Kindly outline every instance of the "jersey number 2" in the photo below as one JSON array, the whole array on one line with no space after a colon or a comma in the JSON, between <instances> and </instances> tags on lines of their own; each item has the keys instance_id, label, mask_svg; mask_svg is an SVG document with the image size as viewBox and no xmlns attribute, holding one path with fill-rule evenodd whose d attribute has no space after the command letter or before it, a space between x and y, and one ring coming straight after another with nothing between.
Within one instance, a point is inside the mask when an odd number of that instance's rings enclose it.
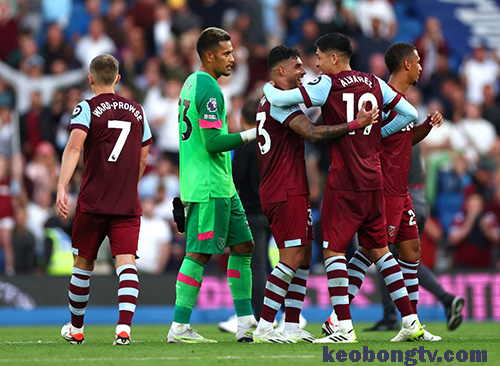
<instances>
[{"instance_id":1,"label":"jersey number 2","mask_svg":"<svg viewBox=\"0 0 500 366\"><path fill-rule=\"evenodd\" d=\"M108 158L108 162L116 162L123 148L131 129L131 122L116 120L108 120L108 128L113 128L122 129L116 143L111 152Z\"/></svg>"},{"instance_id":2,"label":"jersey number 2","mask_svg":"<svg viewBox=\"0 0 500 366\"><path fill-rule=\"evenodd\" d=\"M346 112L347 121L352 121L355 119L354 100L354 93L342 93L342 99L346 104ZM360 111L364 102L371 102L373 109L378 105L376 97L371 93L365 93L360 96L358 102L358 106L357 111ZM369 125L364 128L363 135L369 135L373 125ZM354 135L356 130L349 132L350 135Z\"/></svg>"}]
</instances>

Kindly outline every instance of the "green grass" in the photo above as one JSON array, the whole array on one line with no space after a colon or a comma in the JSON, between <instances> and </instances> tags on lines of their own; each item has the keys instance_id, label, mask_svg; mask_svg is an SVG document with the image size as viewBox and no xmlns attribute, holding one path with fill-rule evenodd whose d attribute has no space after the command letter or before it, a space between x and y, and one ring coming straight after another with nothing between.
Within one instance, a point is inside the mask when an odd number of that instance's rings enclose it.
<instances>
[{"instance_id":1,"label":"green grass","mask_svg":"<svg viewBox=\"0 0 500 366\"><path fill-rule=\"evenodd\" d=\"M15 327L0 327L0 365L117 365L121 366L134 365L263 365L317 365L323 362L323 345L303 343L291 345L257 344L240 344L235 341L234 335L220 332L215 325L196 326L197 330L207 338L217 339L218 343L197 345L181 344L168 344L165 340L169 325L155 325L150 326L138 325L133 327L133 343L131 347L120 347L112 346L114 326L104 326L88 325L85 331L86 344L79 346L70 345L60 337L60 327L53 326ZM453 332L447 331L443 323L428 324L428 329L444 338L441 342L411 342L394 344L389 342L396 332L366 332L362 329L369 324L355 324L359 343L355 344L327 345L329 351L335 350L334 356L338 350L350 351L357 350L362 354L364 346L376 352L383 350L400 350L404 351L421 346L432 352L437 351L437 356L443 356L446 350L452 350L455 354L460 350L487 350L489 359L483 365L500 365L500 323L466 323ZM471 362L430 362L427 354L425 363L420 362L418 354L403 363L380 362L376 360L372 363L346 361L341 364L348 365L466 365ZM316 336L320 336L320 324L310 324L306 329ZM336 365L341 363L335 358Z\"/></svg>"}]
</instances>

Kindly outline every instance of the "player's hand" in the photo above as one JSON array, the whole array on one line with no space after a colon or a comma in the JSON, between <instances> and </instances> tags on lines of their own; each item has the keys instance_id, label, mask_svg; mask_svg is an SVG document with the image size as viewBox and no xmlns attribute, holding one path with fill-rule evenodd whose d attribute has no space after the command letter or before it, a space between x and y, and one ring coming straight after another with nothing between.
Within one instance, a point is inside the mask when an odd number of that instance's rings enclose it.
<instances>
[{"instance_id":1,"label":"player's hand","mask_svg":"<svg viewBox=\"0 0 500 366\"><path fill-rule=\"evenodd\" d=\"M57 194L56 205L59 215L65 219L68 217L68 211L67 206L68 200L65 189L64 187L58 187L57 190Z\"/></svg>"},{"instance_id":2,"label":"player's hand","mask_svg":"<svg viewBox=\"0 0 500 366\"><path fill-rule=\"evenodd\" d=\"M356 118L359 124L360 128L366 127L367 126L378 122L379 111L377 106L369 111L366 111L366 102L364 102L360 110L356 116Z\"/></svg>"},{"instance_id":3,"label":"player's hand","mask_svg":"<svg viewBox=\"0 0 500 366\"><path fill-rule=\"evenodd\" d=\"M441 113L438 111L433 112L435 113L429 114L426 116L430 119L430 123L432 127L439 127L441 126L443 121L443 117Z\"/></svg>"}]
</instances>

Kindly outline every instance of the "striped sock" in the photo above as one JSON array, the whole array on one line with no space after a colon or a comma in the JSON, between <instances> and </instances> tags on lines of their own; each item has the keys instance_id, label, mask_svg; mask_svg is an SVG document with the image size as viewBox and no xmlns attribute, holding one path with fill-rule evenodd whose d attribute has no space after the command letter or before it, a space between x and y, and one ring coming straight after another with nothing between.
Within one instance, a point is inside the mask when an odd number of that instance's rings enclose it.
<instances>
[{"instance_id":1,"label":"striped sock","mask_svg":"<svg viewBox=\"0 0 500 366\"><path fill-rule=\"evenodd\" d=\"M197 299L201 287L203 271L204 271L205 265L198 261L188 256L185 256L177 277L176 286L176 297L174 315L174 322L182 324L189 324L192 311Z\"/></svg>"},{"instance_id":2,"label":"striped sock","mask_svg":"<svg viewBox=\"0 0 500 366\"><path fill-rule=\"evenodd\" d=\"M287 294L285 298L285 323L299 323L299 319L305 297L306 291L307 282L307 278L309 274L309 267L301 267L297 269L297 270L289 286Z\"/></svg>"},{"instance_id":3,"label":"striped sock","mask_svg":"<svg viewBox=\"0 0 500 366\"><path fill-rule=\"evenodd\" d=\"M82 328L84 324L84 315L89 298L90 288L90 279L92 271L83 270L73 266L71 281L70 279L68 295L69 297L69 307L71 314L71 323L74 328Z\"/></svg>"},{"instance_id":4,"label":"striped sock","mask_svg":"<svg viewBox=\"0 0 500 366\"><path fill-rule=\"evenodd\" d=\"M324 263L327 274L329 295L330 295L331 302L339 321L344 320L350 320L351 318L348 293L348 276L346 264L346 260L344 256L333 256L324 260Z\"/></svg>"},{"instance_id":5,"label":"striped sock","mask_svg":"<svg viewBox=\"0 0 500 366\"><path fill-rule=\"evenodd\" d=\"M372 263L370 259L365 256L357 249L347 266L347 269L349 281L348 291L349 295L349 303L351 303L353 299L357 294L363 282L366 272L368 268Z\"/></svg>"},{"instance_id":6,"label":"striped sock","mask_svg":"<svg viewBox=\"0 0 500 366\"><path fill-rule=\"evenodd\" d=\"M407 289L409 298L413 309L414 313L417 314L417 307L419 296L419 282L417 277L418 273L418 268L420 261L410 262L399 259L398 260L403 276L404 282Z\"/></svg>"},{"instance_id":7,"label":"striped sock","mask_svg":"<svg viewBox=\"0 0 500 366\"><path fill-rule=\"evenodd\" d=\"M260 317L269 323L273 323L277 313L287 293L290 284L296 272L294 271L282 262L278 262L278 263L271 273L267 280L264 301L262 311Z\"/></svg>"},{"instance_id":8,"label":"striped sock","mask_svg":"<svg viewBox=\"0 0 500 366\"><path fill-rule=\"evenodd\" d=\"M250 266L251 262L251 253L246 254L230 254L227 267L227 279L235 307L235 310L238 317L253 315L251 300L252 290L252 274Z\"/></svg>"},{"instance_id":9,"label":"striped sock","mask_svg":"<svg viewBox=\"0 0 500 366\"><path fill-rule=\"evenodd\" d=\"M411 305L405 285L400 267L390 252L388 252L376 261L376 266L383 277L388 290L393 301L400 312L402 317L413 314L413 309Z\"/></svg>"},{"instance_id":10,"label":"striped sock","mask_svg":"<svg viewBox=\"0 0 500 366\"><path fill-rule=\"evenodd\" d=\"M122 324L130 326L135 312L139 291L139 281L137 273L137 269L135 265L127 264L121 266L116 269L116 273L119 278L118 294L119 312L119 317L118 324Z\"/></svg>"}]
</instances>

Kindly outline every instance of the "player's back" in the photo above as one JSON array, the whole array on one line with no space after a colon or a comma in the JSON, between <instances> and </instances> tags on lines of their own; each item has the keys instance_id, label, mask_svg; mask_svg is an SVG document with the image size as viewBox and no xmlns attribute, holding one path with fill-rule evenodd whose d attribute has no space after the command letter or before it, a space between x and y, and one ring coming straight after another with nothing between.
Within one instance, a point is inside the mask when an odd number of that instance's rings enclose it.
<instances>
[{"instance_id":1,"label":"player's back","mask_svg":"<svg viewBox=\"0 0 500 366\"><path fill-rule=\"evenodd\" d=\"M379 123L374 124L358 130L352 131L348 134L333 140L329 143L330 159L330 171L328 176L327 183L331 188L344 190L363 191L382 189L382 177L380 163L380 154L382 149L381 138L381 124L379 115ZM326 74L332 79L332 86L327 100L322 108L323 124L339 124L354 120L363 103L367 102L366 109L369 110L376 106L382 109L383 101L382 91L377 79L374 75L351 70L333 74Z\"/></svg>"},{"instance_id":2,"label":"player's back","mask_svg":"<svg viewBox=\"0 0 500 366\"><path fill-rule=\"evenodd\" d=\"M384 194L389 195L405 196L408 192L408 181L411 162L412 148L413 122L398 132L397 132L382 139L383 150L380 157L383 176ZM396 111L388 110L382 124L385 125L391 122L397 115ZM393 86L389 85L400 96L404 98L405 96L397 91Z\"/></svg>"},{"instance_id":3,"label":"player's back","mask_svg":"<svg viewBox=\"0 0 500 366\"><path fill-rule=\"evenodd\" d=\"M140 169L141 152L143 144L144 127L145 119L143 109L138 103L119 96L115 94L101 94L87 101L90 111L90 124L87 137L84 144L84 167L81 190L78 201L83 212L120 215L141 215L141 209L138 197L137 187ZM75 109L74 114L82 112Z\"/></svg>"},{"instance_id":4,"label":"player's back","mask_svg":"<svg viewBox=\"0 0 500 366\"><path fill-rule=\"evenodd\" d=\"M292 129L288 127L288 123L297 115L302 113L299 108L296 113L290 114L288 118L282 123L271 117L271 105L264 96L260 101L257 113L257 151L259 162L259 169L261 178L260 189L260 196L262 204L286 201L288 196L309 195L308 185L304 157L304 141L302 137L295 133Z\"/></svg>"}]
</instances>

